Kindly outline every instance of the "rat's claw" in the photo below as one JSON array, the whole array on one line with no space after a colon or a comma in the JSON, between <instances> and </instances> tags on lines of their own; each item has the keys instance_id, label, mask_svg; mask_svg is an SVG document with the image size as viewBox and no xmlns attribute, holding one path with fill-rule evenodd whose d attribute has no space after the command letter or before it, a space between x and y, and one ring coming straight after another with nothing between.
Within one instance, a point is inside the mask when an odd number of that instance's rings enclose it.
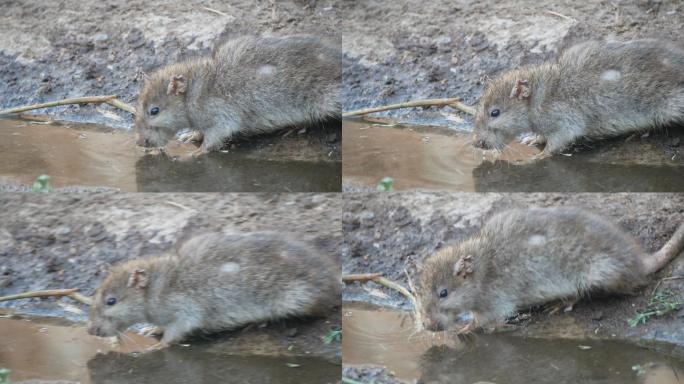
<instances>
[{"instance_id":1,"label":"rat's claw","mask_svg":"<svg viewBox=\"0 0 684 384\"><path fill-rule=\"evenodd\" d=\"M159 338L164 333L164 329L161 327L150 325L151 326L146 326L140 329L140 334L147 337L152 337Z\"/></svg>"},{"instance_id":2,"label":"rat's claw","mask_svg":"<svg viewBox=\"0 0 684 384\"><path fill-rule=\"evenodd\" d=\"M196 142L198 143L203 141L203 133L200 131L194 130L196 131L189 131L178 134L177 139L181 142L185 143Z\"/></svg>"},{"instance_id":3,"label":"rat's claw","mask_svg":"<svg viewBox=\"0 0 684 384\"><path fill-rule=\"evenodd\" d=\"M546 140L544 136L539 134L531 133L525 133L527 134L523 134L520 138L520 142L524 145L531 146L540 146L545 144Z\"/></svg>"}]
</instances>

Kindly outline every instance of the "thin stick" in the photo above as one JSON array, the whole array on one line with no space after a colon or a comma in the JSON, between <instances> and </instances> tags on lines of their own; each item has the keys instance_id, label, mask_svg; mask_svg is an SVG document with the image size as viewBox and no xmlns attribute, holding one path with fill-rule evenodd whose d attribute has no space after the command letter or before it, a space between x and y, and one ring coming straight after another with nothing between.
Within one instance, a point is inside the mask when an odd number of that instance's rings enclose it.
<instances>
[{"instance_id":1,"label":"thin stick","mask_svg":"<svg viewBox=\"0 0 684 384\"><path fill-rule=\"evenodd\" d=\"M355 281L365 282L372 281L376 283L398 292L410 300L415 309L416 303L416 299L414 295L409 292L406 288L399 284L389 280L385 278L379 273L370 273L368 274L347 275L342 277L343 283L351 283Z\"/></svg>"},{"instance_id":2,"label":"thin stick","mask_svg":"<svg viewBox=\"0 0 684 384\"><path fill-rule=\"evenodd\" d=\"M417 330L423 327L421 304L416 295L417 291L409 274L404 267L404 272L407 278L408 284L413 294L414 300L413 304L414 312L414 324Z\"/></svg>"},{"instance_id":3,"label":"thin stick","mask_svg":"<svg viewBox=\"0 0 684 384\"><path fill-rule=\"evenodd\" d=\"M546 10L545 12L551 15L555 16L568 20L572 22L576 22L577 21L573 18L550 10Z\"/></svg>"},{"instance_id":4,"label":"thin stick","mask_svg":"<svg viewBox=\"0 0 684 384\"><path fill-rule=\"evenodd\" d=\"M212 12L225 17L229 17L229 15L223 12L219 11L218 10L207 7L201 7L208 11Z\"/></svg>"},{"instance_id":5,"label":"thin stick","mask_svg":"<svg viewBox=\"0 0 684 384\"><path fill-rule=\"evenodd\" d=\"M96 104L101 104L105 103L135 115L135 108L117 99L115 95L110 95L108 96L95 96L74 98L55 101L19 107L2 110L0 111L0 115L15 114L31 110L39 109L72 104L85 104L89 103Z\"/></svg>"},{"instance_id":6,"label":"thin stick","mask_svg":"<svg viewBox=\"0 0 684 384\"><path fill-rule=\"evenodd\" d=\"M433 99L417 100L401 103L384 106L362 109L343 113L343 117L355 116L396 109L422 107L438 106L439 107L448 106L474 116L475 112L475 108L462 104L458 98L448 98L446 99Z\"/></svg>"},{"instance_id":7,"label":"thin stick","mask_svg":"<svg viewBox=\"0 0 684 384\"><path fill-rule=\"evenodd\" d=\"M382 274L380 273L369 273L365 274L358 274L346 275L342 278L344 283L351 283L356 281L363 282L369 281L382 276Z\"/></svg>"},{"instance_id":8,"label":"thin stick","mask_svg":"<svg viewBox=\"0 0 684 384\"><path fill-rule=\"evenodd\" d=\"M34 291L28 292L12 295L0 297L0 301L6 301L15 300L38 297L68 297L81 303L87 305L91 305L92 300L88 297L77 293L77 287L72 289L64 289L50 290Z\"/></svg>"}]
</instances>

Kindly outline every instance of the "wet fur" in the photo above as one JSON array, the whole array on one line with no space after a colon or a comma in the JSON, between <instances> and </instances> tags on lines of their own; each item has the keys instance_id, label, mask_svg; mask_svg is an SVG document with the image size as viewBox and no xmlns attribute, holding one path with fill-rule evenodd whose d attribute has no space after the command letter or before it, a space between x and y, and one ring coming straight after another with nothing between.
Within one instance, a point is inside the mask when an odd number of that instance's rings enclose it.
<instances>
[{"instance_id":1,"label":"wet fur","mask_svg":"<svg viewBox=\"0 0 684 384\"><path fill-rule=\"evenodd\" d=\"M492 149L501 149L520 134L534 133L546 139L545 153L550 155L561 151L579 138L598 139L676 124L684 123L684 48L671 42L649 39L624 42L608 41L589 41L574 46L562 53L556 61L511 71L491 82L481 99L476 115L474 142L482 140ZM517 80L528 80L531 91L531 98L522 100L509 97ZM621 76L616 80L605 80L606 71L617 71ZM498 108L501 112L498 117L492 118L489 112Z\"/></svg>"}]
</instances>

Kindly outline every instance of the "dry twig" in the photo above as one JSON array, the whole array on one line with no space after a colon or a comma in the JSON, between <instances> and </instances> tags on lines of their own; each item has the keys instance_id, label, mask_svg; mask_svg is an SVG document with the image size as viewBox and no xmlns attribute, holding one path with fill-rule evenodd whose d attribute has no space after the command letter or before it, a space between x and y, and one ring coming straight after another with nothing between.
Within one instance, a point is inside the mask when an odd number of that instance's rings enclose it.
<instances>
[{"instance_id":1,"label":"dry twig","mask_svg":"<svg viewBox=\"0 0 684 384\"><path fill-rule=\"evenodd\" d=\"M432 99L418 100L395 104L384 106L362 109L343 113L342 117L347 117L363 115L378 112L396 109L422 107L429 107L434 106L439 107L448 106L474 116L475 112L475 108L462 104L458 98L448 98L446 99Z\"/></svg>"},{"instance_id":2,"label":"dry twig","mask_svg":"<svg viewBox=\"0 0 684 384\"><path fill-rule=\"evenodd\" d=\"M362 282L372 281L387 288L394 290L398 292L407 298L408 298L412 305L415 316L414 318L416 327L419 328L423 325L419 311L419 303L415 295L411 293L408 289L397 283L384 278L381 273L369 273L367 274L361 274L345 275L342 279L344 283L352 283L356 281ZM412 282L409 277L409 284L415 292Z\"/></svg>"},{"instance_id":3,"label":"dry twig","mask_svg":"<svg viewBox=\"0 0 684 384\"><path fill-rule=\"evenodd\" d=\"M24 106L1 110L0 115L15 114L31 110L46 108L65 105L78 104L108 104L112 106L128 112L135 115L135 108L117 99L115 95L111 95L107 96L94 96L74 98Z\"/></svg>"},{"instance_id":4,"label":"dry twig","mask_svg":"<svg viewBox=\"0 0 684 384\"><path fill-rule=\"evenodd\" d=\"M0 301L6 301L24 299L28 298L43 297L68 297L83 304L91 305L92 300L88 297L77 293L78 289L76 287L71 289L62 289L50 290L34 291L28 292L12 295L0 297Z\"/></svg>"}]
</instances>

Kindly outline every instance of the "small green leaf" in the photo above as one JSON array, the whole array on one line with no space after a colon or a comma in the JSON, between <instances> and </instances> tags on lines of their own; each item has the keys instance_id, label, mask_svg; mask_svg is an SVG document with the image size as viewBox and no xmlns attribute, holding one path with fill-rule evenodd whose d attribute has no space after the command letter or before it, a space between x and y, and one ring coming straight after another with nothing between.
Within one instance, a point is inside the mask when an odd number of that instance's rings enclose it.
<instances>
[{"instance_id":1,"label":"small green leaf","mask_svg":"<svg viewBox=\"0 0 684 384\"><path fill-rule=\"evenodd\" d=\"M377 186L377 190L383 192L389 192L393 191L393 186L394 180L390 177L386 177L381 180Z\"/></svg>"}]
</instances>

